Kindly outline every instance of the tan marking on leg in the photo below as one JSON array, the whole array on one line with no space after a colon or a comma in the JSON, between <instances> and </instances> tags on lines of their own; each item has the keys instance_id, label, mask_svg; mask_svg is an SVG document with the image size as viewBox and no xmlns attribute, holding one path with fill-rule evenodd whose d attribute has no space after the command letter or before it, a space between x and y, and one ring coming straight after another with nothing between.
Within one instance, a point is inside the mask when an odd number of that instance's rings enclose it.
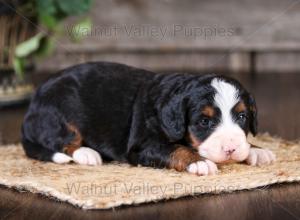
<instances>
[{"instance_id":1,"label":"tan marking on leg","mask_svg":"<svg viewBox=\"0 0 300 220\"><path fill-rule=\"evenodd\" d=\"M201 159L200 155L195 151L184 146L181 146L175 150L170 156L169 168L174 169L178 171L184 171L187 167L188 165Z\"/></svg>"},{"instance_id":2,"label":"tan marking on leg","mask_svg":"<svg viewBox=\"0 0 300 220\"><path fill-rule=\"evenodd\" d=\"M74 132L75 135L72 141L69 143L63 146L63 152L68 155L72 156L74 151L78 149L82 146L82 136L79 131L77 127L75 125L71 124L67 124L67 127L69 131Z\"/></svg>"}]
</instances>

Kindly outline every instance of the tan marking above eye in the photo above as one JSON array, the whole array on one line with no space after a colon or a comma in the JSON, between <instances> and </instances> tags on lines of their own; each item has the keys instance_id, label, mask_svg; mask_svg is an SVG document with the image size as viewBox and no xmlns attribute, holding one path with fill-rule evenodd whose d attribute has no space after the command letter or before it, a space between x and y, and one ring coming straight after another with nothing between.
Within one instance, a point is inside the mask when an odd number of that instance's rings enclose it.
<instances>
[{"instance_id":1,"label":"tan marking above eye","mask_svg":"<svg viewBox=\"0 0 300 220\"><path fill-rule=\"evenodd\" d=\"M209 106L205 106L201 112L202 114L208 117L214 117L215 113L215 111L213 107Z\"/></svg>"},{"instance_id":2,"label":"tan marking above eye","mask_svg":"<svg viewBox=\"0 0 300 220\"><path fill-rule=\"evenodd\" d=\"M238 102L234 108L234 112L235 111L238 113L246 111L246 108L247 110L245 103L243 101L239 101L241 102Z\"/></svg>"}]
</instances>

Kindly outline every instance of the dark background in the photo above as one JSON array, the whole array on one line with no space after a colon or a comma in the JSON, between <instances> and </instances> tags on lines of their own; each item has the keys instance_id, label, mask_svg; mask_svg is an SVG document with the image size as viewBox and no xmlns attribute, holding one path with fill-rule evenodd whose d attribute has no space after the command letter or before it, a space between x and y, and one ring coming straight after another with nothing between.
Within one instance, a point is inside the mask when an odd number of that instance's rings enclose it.
<instances>
[{"instance_id":1,"label":"dark background","mask_svg":"<svg viewBox=\"0 0 300 220\"><path fill-rule=\"evenodd\" d=\"M119 62L160 72L222 73L233 77L241 81L249 91L253 93L257 100L259 120L259 132L265 132L290 140L299 139L300 135L300 33L300 2L296 0L263 0L229 0L225 1L215 0L190 0L186 1L174 0L153 1L139 0L95 0L90 15L93 21L92 32L80 43L75 44L70 42L67 30L72 19L65 25L66 34L58 40L54 55L36 64L36 71L32 72L32 79L37 86L59 69L82 62L102 60ZM104 219L226 219L300 219L300 187L298 183L293 184L278 184L250 191L245 191L219 195L203 195L164 202L153 203L130 207L124 207L103 211L84 211L67 204L51 200L42 196L29 193L21 193L2 187L0 191L0 219L42 219L46 218L61 219L91 219L95 218ZM0 109L0 144L18 143L20 139L20 126L27 107L27 103ZM159 30L166 30L166 35L160 34Z\"/></svg>"}]
</instances>

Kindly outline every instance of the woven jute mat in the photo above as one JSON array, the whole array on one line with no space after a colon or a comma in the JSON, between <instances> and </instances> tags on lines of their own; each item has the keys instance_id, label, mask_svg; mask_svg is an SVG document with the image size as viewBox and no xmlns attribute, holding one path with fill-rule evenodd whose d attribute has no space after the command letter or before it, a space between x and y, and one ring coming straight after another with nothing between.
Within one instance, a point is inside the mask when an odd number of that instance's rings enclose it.
<instances>
[{"instance_id":1,"label":"woven jute mat","mask_svg":"<svg viewBox=\"0 0 300 220\"><path fill-rule=\"evenodd\" d=\"M133 167L127 164L110 163L96 167L71 164L59 165L52 163L40 162L26 158L20 145L6 146L0 147L0 184L22 191L28 191L41 194L60 201L64 201L85 209L106 209L123 205L137 204L168 199L173 199L190 195L197 195L205 193L212 193L216 194L224 192L230 192L238 190L251 189L277 183L300 181L300 142L290 142L277 138L273 138L268 135L260 135L256 138L250 138L250 142L262 147L271 149L277 155L277 161L272 165L260 167L252 167L245 164L229 164L220 166L220 174L212 176L197 176L190 174L184 172L180 173L173 170L148 168L142 167Z\"/></svg>"}]
</instances>

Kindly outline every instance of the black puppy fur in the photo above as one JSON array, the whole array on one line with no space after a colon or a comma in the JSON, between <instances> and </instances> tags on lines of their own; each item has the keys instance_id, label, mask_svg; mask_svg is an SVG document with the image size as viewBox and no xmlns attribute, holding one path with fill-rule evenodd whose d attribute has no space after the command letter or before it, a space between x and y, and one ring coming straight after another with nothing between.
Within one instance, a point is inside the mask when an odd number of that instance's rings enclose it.
<instances>
[{"instance_id":1,"label":"black puppy fur","mask_svg":"<svg viewBox=\"0 0 300 220\"><path fill-rule=\"evenodd\" d=\"M240 91L239 95L247 107L246 120L240 125L247 134L249 129L252 133L256 134L256 108L254 100L248 92L235 80L221 76L213 75L171 74L159 74L121 64L101 62L82 64L63 70L60 76L50 79L36 91L24 120L22 128L22 142L27 156L44 161L51 161L55 152L64 152L71 155L74 149L84 146L89 147L99 152L104 160L114 160L128 162L135 165L140 164L146 166L175 168L182 171L187 165L200 159L199 155L191 145L191 140L187 136L190 131L199 141L203 140L213 132L213 126L204 128L197 126L202 117L200 113L202 108L212 104L215 91L209 84L213 78L219 77L235 85Z\"/></svg>"}]
</instances>

